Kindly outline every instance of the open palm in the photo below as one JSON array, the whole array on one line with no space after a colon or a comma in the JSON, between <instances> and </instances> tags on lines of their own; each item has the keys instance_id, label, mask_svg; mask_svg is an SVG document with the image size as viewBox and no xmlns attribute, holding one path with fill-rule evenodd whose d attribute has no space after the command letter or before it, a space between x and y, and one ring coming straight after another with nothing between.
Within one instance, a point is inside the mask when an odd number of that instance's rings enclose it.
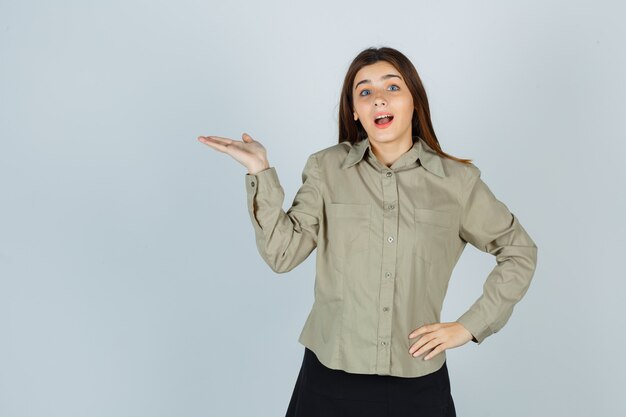
<instances>
[{"instance_id":1,"label":"open palm","mask_svg":"<svg viewBox=\"0 0 626 417\"><path fill-rule=\"evenodd\" d=\"M216 136L199 136L197 140L221 152L228 154L247 168L250 173L254 173L269 167L267 159L267 152L264 146L246 133L242 133L242 141Z\"/></svg>"}]
</instances>

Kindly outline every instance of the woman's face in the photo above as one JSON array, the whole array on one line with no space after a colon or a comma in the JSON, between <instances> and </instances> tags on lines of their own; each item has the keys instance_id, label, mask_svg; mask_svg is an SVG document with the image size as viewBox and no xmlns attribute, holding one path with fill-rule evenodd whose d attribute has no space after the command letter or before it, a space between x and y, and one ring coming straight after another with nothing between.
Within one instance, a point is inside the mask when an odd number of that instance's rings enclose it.
<instances>
[{"instance_id":1,"label":"woman's face","mask_svg":"<svg viewBox=\"0 0 626 417\"><path fill-rule=\"evenodd\" d=\"M353 109L354 121L359 120L367 133L370 141L385 142L392 142L397 140L411 142L411 125L414 108L413 99L399 71L392 65L386 61L379 61L374 64L363 67L356 74L353 85ZM385 114L393 115L393 119L383 119L376 123L376 117Z\"/></svg>"}]
</instances>

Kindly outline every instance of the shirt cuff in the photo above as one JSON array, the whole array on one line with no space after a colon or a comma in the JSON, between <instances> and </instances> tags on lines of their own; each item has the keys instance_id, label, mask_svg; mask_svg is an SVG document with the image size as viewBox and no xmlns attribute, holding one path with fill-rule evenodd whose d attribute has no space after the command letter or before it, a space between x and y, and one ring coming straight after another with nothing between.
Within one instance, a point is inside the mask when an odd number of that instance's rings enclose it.
<instances>
[{"instance_id":1,"label":"shirt cuff","mask_svg":"<svg viewBox=\"0 0 626 417\"><path fill-rule=\"evenodd\" d=\"M275 167L270 167L265 169L254 174L246 173L245 177L246 179L246 187L248 192L252 194L258 189L262 191L267 189L276 188L280 187L280 183Z\"/></svg>"},{"instance_id":2,"label":"shirt cuff","mask_svg":"<svg viewBox=\"0 0 626 417\"><path fill-rule=\"evenodd\" d=\"M469 310L456 320L456 321L464 326L473 336L476 340L476 343L480 344L486 337L494 333L495 333L485 322L478 314L471 310Z\"/></svg>"}]
</instances>

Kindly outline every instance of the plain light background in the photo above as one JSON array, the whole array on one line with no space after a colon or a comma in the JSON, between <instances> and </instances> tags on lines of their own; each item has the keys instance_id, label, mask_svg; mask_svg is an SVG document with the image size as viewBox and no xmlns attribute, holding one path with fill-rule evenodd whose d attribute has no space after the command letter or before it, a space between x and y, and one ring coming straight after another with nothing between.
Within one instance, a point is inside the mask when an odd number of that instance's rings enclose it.
<instances>
[{"instance_id":1,"label":"plain light background","mask_svg":"<svg viewBox=\"0 0 626 417\"><path fill-rule=\"evenodd\" d=\"M626 63L623 3L616 1L435 2L141 1L0 1L0 10L0 417L111 416L281 416L286 411L305 348L296 341L313 302L315 252L297 268L283 275L274 274L258 254L247 209L243 165L197 141L198 135L216 135L239 139L244 131L263 143L284 187L286 211L301 183L301 172L308 154L337 143L339 93L346 70L357 53L368 46L390 46L404 53L414 62L428 93L434 126L443 149L459 157L473 158L494 194L514 212L539 246L539 262L531 287L504 329L477 346L473 342L446 352L458 416L625 416L622 394L626 384L624 356L625 169ZM496 259L468 245L454 272L442 314L442 321L454 321L478 296Z\"/></svg>"}]
</instances>

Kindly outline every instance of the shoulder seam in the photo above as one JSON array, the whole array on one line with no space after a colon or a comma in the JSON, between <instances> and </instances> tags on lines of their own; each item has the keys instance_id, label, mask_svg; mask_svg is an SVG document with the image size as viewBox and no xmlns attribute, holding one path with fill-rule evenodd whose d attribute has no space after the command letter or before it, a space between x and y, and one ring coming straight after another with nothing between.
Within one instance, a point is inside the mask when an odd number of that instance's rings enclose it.
<instances>
[{"instance_id":1,"label":"shoulder seam","mask_svg":"<svg viewBox=\"0 0 626 417\"><path fill-rule=\"evenodd\" d=\"M463 180L463 189L461 195L461 199L460 203L462 209L464 209L470 194L473 189L475 184L480 177L481 173L477 166L473 165L467 165L465 170L465 174ZM472 167L476 168L476 174L473 179L467 177L471 175L473 170Z\"/></svg>"},{"instance_id":2,"label":"shoulder seam","mask_svg":"<svg viewBox=\"0 0 626 417\"><path fill-rule=\"evenodd\" d=\"M321 171L319 167L319 162L317 156L317 155L319 151L314 153L310 156L314 159L315 165L315 175L317 184L315 184L315 187L318 193L320 199L324 199L321 197L323 196L322 192L321 187L324 186L323 181L321 181Z\"/></svg>"}]
</instances>

